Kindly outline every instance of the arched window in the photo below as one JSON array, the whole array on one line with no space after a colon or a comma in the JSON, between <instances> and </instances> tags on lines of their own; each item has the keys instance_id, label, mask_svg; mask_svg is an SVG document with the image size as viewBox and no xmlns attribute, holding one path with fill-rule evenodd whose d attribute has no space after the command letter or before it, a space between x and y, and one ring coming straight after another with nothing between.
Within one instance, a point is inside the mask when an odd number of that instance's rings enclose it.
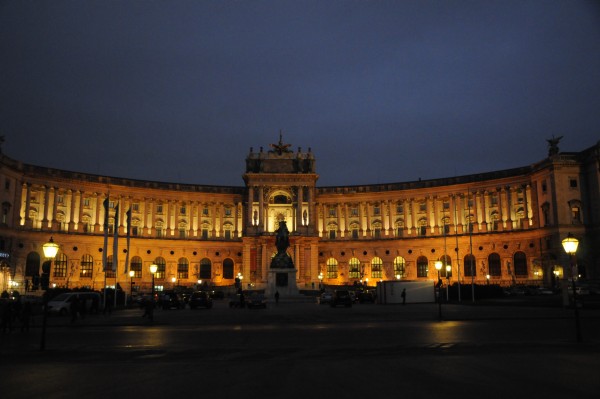
<instances>
[{"instance_id":1,"label":"arched window","mask_svg":"<svg viewBox=\"0 0 600 399\"><path fill-rule=\"evenodd\" d=\"M476 263L475 258L472 254L469 254L465 255L463 263L464 263L464 276L467 277L476 276Z\"/></svg>"},{"instance_id":2,"label":"arched window","mask_svg":"<svg viewBox=\"0 0 600 399\"><path fill-rule=\"evenodd\" d=\"M166 274L166 262L164 258L162 257L158 257L155 259L155 263L157 266L157 271L155 274L155 279L164 279Z\"/></svg>"},{"instance_id":3,"label":"arched window","mask_svg":"<svg viewBox=\"0 0 600 399\"><path fill-rule=\"evenodd\" d=\"M394 268L394 276L402 278L406 276L405 271L405 265L406 263L404 258L400 256L395 257L395 258L393 262Z\"/></svg>"},{"instance_id":4,"label":"arched window","mask_svg":"<svg viewBox=\"0 0 600 399\"><path fill-rule=\"evenodd\" d=\"M228 258L226 258L223 262L223 278L226 279L233 279L234 277L234 263L232 259Z\"/></svg>"},{"instance_id":5,"label":"arched window","mask_svg":"<svg viewBox=\"0 0 600 399\"><path fill-rule=\"evenodd\" d=\"M359 279L361 278L360 267L360 261L356 258L354 257L350 259L349 264L349 279Z\"/></svg>"},{"instance_id":6,"label":"arched window","mask_svg":"<svg viewBox=\"0 0 600 399\"><path fill-rule=\"evenodd\" d=\"M516 276L527 276L528 274L527 265L527 261L525 253L521 251L519 251L514 254L513 258L514 270Z\"/></svg>"},{"instance_id":7,"label":"arched window","mask_svg":"<svg viewBox=\"0 0 600 399\"><path fill-rule=\"evenodd\" d=\"M134 271L134 278L141 278L142 276L142 261L141 257L137 256L135 256L131 259L130 264L130 270Z\"/></svg>"},{"instance_id":8,"label":"arched window","mask_svg":"<svg viewBox=\"0 0 600 399\"><path fill-rule=\"evenodd\" d=\"M499 254L495 253L491 253L488 257L488 267L490 276L499 277L501 276L501 262Z\"/></svg>"},{"instance_id":9,"label":"arched window","mask_svg":"<svg viewBox=\"0 0 600 399\"><path fill-rule=\"evenodd\" d=\"M66 255L62 253L59 253L55 258L55 259L52 266L53 270L52 273L53 277L62 278L66 277L68 260Z\"/></svg>"},{"instance_id":10,"label":"arched window","mask_svg":"<svg viewBox=\"0 0 600 399\"><path fill-rule=\"evenodd\" d=\"M188 279L189 273L189 263L187 259L182 257L178 260L177 271L177 279L180 280L184 279Z\"/></svg>"},{"instance_id":11,"label":"arched window","mask_svg":"<svg viewBox=\"0 0 600 399\"><path fill-rule=\"evenodd\" d=\"M338 274L338 263L336 259L334 258L329 258L327 261L327 278L329 279L333 279L337 278Z\"/></svg>"},{"instance_id":12,"label":"arched window","mask_svg":"<svg viewBox=\"0 0 600 399\"><path fill-rule=\"evenodd\" d=\"M84 254L82 257L80 265L80 278L92 278L93 276L93 258L92 256L88 254Z\"/></svg>"},{"instance_id":13,"label":"arched window","mask_svg":"<svg viewBox=\"0 0 600 399\"><path fill-rule=\"evenodd\" d=\"M372 278L381 279L382 277L382 267L383 263L382 259L378 257L374 257L371 262L371 276Z\"/></svg>"},{"instance_id":14,"label":"arched window","mask_svg":"<svg viewBox=\"0 0 600 399\"><path fill-rule=\"evenodd\" d=\"M211 279L212 277L212 268L211 261L207 258L203 258L200 263L200 274L199 278L204 280L207 279Z\"/></svg>"},{"instance_id":15,"label":"arched window","mask_svg":"<svg viewBox=\"0 0 600 399\"><path fill-rule=\"evenodd\" d=\"M428 259L424 256L419 256L417 260L417 277L428 277Z\"/></svg>"}]
</instances>

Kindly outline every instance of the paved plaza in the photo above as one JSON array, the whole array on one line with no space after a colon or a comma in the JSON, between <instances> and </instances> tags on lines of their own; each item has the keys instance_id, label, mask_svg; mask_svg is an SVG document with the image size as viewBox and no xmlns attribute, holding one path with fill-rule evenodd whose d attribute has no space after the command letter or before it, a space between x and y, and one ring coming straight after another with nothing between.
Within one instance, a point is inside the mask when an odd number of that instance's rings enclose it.
<instances>
[{"instance_id":1,"label":"paved plaza","mask_svg":"<svg viewBox=\"0 0 600 399\"><path fill-rule=\"evenodd\" d=\"M29 332L16 331L2 335L0 349L2 369L0 390L11 398L113 397L127 395L154 397L189 395L228 398L240 396L302 398L310 397L371 396L430 398L439 395L452 398L561 397L595 397L600 386L597 376L600 365L600 309L581 309L580 316L583 343L576 343L573 310L559 307L456 304L443 304L441 321L437 304L386 305L358 304L350 308L336 308L304 302L270 303L267 309L231 309L226 301L216 301L213 309L156 310L153 322L143 317L140 309L119 309L108 315L90 315L71 324L69 317L49 317L45 351L39 351L41 330L38 317Z\"/></svg>"}]
</instances>

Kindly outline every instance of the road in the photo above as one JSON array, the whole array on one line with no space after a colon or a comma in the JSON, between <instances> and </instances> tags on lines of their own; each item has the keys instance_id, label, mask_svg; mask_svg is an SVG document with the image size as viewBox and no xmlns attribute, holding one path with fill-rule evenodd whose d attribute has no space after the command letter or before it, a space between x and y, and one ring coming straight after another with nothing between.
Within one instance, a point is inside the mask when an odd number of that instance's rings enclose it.
<instances>
[{"instance_id":1,"label":"road","mask_svg":"<svg viewBox=\"0 0 600 399\"><path fill-rule=\"evenodd\" d=\"M573 311L568 309L539 307L444 305L440 322L437 305L356 305L351 308L332 308L311 303L282 302L264 309L231 309L221 300L211 309L156 311L154 323L142 318L140 309L119 310L110 315L91 315L71 325L66 317L50 317L45 352L39 351L39 323L27 333L14 332L2 335L1 348L0 396L14 398L43 397L47 398L139 396L154 398L185 395L231 398L240 396L302 398L379 396L425 398L440 395L450 398L565 397L595 397L600 387L596 371L600 369L600 310L581 310L583 343L576 343Z\"/></svg>"}]
</instances>

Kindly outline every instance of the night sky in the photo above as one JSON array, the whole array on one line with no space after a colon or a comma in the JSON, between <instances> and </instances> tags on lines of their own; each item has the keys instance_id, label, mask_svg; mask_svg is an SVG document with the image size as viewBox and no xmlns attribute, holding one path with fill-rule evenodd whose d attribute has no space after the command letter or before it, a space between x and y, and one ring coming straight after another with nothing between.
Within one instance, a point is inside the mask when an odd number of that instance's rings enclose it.
<instances>
[{"instance_id":1,"label":"night sky","mask_svg":"<svg viewBox=\"0 0 600 399\"><path fill-rule=\"evenodd\" d=\"M416 1L300 1L207 1L193 0L52 1L0 0L0 134L5 136L2 152L15 159L32 164L103 175L170 182L242 186L247 152L277 142L282 129L284 142L306 151L311 147L317 161L318 186L388 183L472 174L529 165L547 157L547 138L562 136L560 151L581 151L600 141L600 1Z\"/></svg>"}]
</instances>

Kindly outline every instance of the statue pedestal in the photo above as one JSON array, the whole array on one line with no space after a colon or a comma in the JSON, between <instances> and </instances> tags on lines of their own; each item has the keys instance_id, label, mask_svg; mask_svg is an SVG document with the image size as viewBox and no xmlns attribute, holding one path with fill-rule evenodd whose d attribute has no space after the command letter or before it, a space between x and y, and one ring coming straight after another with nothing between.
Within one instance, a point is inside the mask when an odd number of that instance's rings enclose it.
<instances>
[{"instance_id":1,"label":"statue pedestal","mask_svg":"<svg viewBox=\"0 0 600 399\"><path fill-rule=\"evenodd\" d=\"M272 268L268 270L268 275L267 286L265 292L265 296L268 298L273 298L275 292L279 292L281 297L298 295L299 292L297 287L296 278L297 269L293 268Z\"/></svg>"}]
</instances>

